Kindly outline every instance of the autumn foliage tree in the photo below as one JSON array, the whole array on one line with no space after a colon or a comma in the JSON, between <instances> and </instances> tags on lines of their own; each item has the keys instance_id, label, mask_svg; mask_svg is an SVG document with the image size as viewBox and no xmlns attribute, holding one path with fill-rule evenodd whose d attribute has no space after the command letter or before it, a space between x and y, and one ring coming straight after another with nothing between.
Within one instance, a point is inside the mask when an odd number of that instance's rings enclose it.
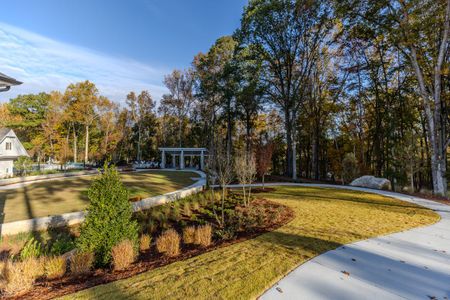
<instances>
[{"instance_id":1,"label":"autumn foliage tree","mask_svg":"<svg viewBox=\"0 0 450 300\"><path fill-rule=\"evenodd\" d=\"M272 142L266 142L268 143L258 145L257 149L256 150L256 168L258 176L262 179L262 186L264 190L265 186L264 185L265 181L265 177L268 173L272 164L272 158L274 146Z\"/></svg>"}]
</instances>

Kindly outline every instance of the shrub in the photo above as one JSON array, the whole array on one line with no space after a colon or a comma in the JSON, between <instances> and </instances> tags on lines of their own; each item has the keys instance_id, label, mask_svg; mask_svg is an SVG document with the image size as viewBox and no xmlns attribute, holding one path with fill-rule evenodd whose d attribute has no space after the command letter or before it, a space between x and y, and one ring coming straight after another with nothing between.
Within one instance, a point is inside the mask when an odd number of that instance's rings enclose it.
<instances>
[{"instance_id":1,"label":"shrub","mask_svg":"<svg viewBox=\"0 0 450 300\"><path fill-rule=\"evenodd\" d=\"M197 227L197 229L195 231L195 244L202 245L200 246L206 247L210 245L211 245L212 229L211 225L207 224L208 225L204 225Z\"/></svg>"},{"instance_id":2,"label":"shrub","mask_svg":"<svg viewBox=\"0 0 450 300\"><path fill-rule=\"evenodd\" d=\"M35 258L39 257L42 253L42 248L40 242L33 238L32 238L26 242L20 253L20 258L21 260L25 260L31 258Z\"/></svg>"},{"instance_id":3,"label":"shrub","mask_svg":"<svg viewBox=\"0 0 450 300\"><path fill-rule=\"evenodd\" d=\"M60 256L53 256L55 257L50 257L45 260L45 275L50 279L54 279L62 277L65 274L67 265L66 260L64 257Z\"/></svg>"},{"instance_id":4,"label":"shrub","mask_svg":"<svg viewBox=\"0 0 450 300\"><path fill-rule=\"evenodd\" d=\"M152 240L151 236L147 234L142 234L140 238L139 245L140 251L143 252L149 249L150 249L151 241Z\"/></svg>"},{"instance_id":5,"label":"shrub","mask_svg":"<svg viewBox=\"0 0 450 300\"><path fill-rule=\"evenodd\" d=\"M20 292L27 291L31 289L36 278L43 274L42 265L42 261L32 257L31 257L22 261L13 262L11 261L7 261L4 266L2 271L3 285L3 291L8 295L12 295L16 294Z\"/></svg>"},{"instance_id":6,"label":"shrub","mask_svg":"<svg viewBox=\"0 0 450 300\"><path fill-rule=\"evenodd\" d=\"M189 202L185 202L183 208L183 214L186 216L190 217L192 214L192 212L191 207Z\"/></svg>"},{"instance_id":7,"label":"shrub","mask_svg":"<svg viewBox=\"0 0 450 300\"><path fill-rule=\"evenodd\" d=\"M162 253L170 257L178 255L180 251L179 249L180 247L180 237L178 233L174 230L173 229L169 229L161 234L158 238L156 242L156 245L158 252Z\"/></svg>"},{"instance_id":8,"label":"shrub","mask_svg":"<svg viewBox=\"0 0 450 300\"><path fill-rule=\"evenodd\" d=\"M170 216L170 220L175 221L173 222L178 222L181 218L181 214L179 206L175 206L171 209Z\"/></svg>"},{"instance_id":9,"label":"shrub","mask_svg":"<svg viewBox=\"0 0 450 300\"><path fill-rule=\"evenodd\" d=\"M51 246L50 251L49 251L51 255L57 255L55 256L61 255L70 251L74 249L75 248L75 244L73 240L69 238L60 238L55 241Z\"/></svg>"},{"instance_id":10,"label":"shrub","mask_svg":"<svg viewBox=\"0 0 450 300\"><path fill-rule=\"evenodd\" d=\"M69 260L71 273L75 275L79 275L88 273L92 269L94 261L94 256L92 252L82 252L78 251L71 255L71 256Z\"/></svg>"},{"instance_id":11,"label":"shrub","mask_svg":"<svg viewBox=\"0 0 450 300\"><path fill-rule=\"evenodd\" d=\"M158 226L156 222L152 220L149 220L147 224L147 232L150 234L156 231Z\"/></svg>"},{"instance_id":12,"label":"shrub","mask_svg":"<svg viewBox=\"0 0 450 300\"><path fill-rule=\"evenodd\" d=\"M358 163L356 158L354 154L352 153L346 153L342 161L342 173L343 179L346 183L350 182L357 177L358 177Z\"/></svg>"},{"instance_id":13,"label":"shrub","mask_svg":"<svg viewBox=\"0 0 450 300\"><path fill-rule=\"evenodd\" d=\"M112 258L114 270L122 270L128 267L135 261L136 257L136 253L135 249L134 244L132 241L128 240L124 240L112 248Z\"/></svg>"},{"instance_id":14,"label":"shrub","mask_svg":"<svg viewBox=\"0 0 450 300\"><path fill-rule=\"evenodd\" d=\"M190 226L183 229L183 242L186 244L191 244L195 242L195 232L196 230L194 226Z\"/></svg>"},{"instance_id":15,"label":"shrub","mask_svg":"<svg viewBox=\"0 0 450 300\"><path fill-rule=\"evenodd\" d=\"M200 205L198 201L194 201L192 204L192 208L194 211L198 211L200 209Z\"/></svg>"},{"instance_id":16,"label":"shrub","mask_svg":"<svg viewBox=\"0 0 450 300\"><path fill-rule=\"evenodd\" d=\"M81 228L80 236L77 241L77 247L83 252L94 252L97 265L104 266L110 263L111 259L111 251L113 246L126 239L136 243L138 236L138 226L136 221L132 219L132 207L128 199L128 192L120 180L119 173L115 167L109 167L105 162L104 169L104 173L97 177L88 190L88 196L90 200L87 217Z\"/></svg>"}]
</instances>

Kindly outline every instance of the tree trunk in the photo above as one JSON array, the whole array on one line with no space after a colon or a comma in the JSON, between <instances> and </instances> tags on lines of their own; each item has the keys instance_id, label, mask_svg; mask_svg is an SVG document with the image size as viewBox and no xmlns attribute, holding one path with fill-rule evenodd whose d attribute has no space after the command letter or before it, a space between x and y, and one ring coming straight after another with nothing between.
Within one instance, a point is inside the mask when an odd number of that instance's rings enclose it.
<instances>
[{"instance_id":1,"label":"tree trunk","mask_svg":"<svg viewBox=\"0 0 450 300\"><path fill-rule=\"evenodd\" d=\"M292 162L293 162L292 151L293 147L292 146L292 124L290 121L290 115L289 111L285 111L285 121L286 141L287 145L286 150L286 162L285 167L286 165L285 174L287 176L293 176L292 169L293 171Z\"/></svg>"},{"instance_id":2,"label":"tree trunk","mask_svg":"<svg viewBox=\"0 0 450 300\"><path fill-rule=\"evenodd\" d=\"M141 159L141 127L139 124L138 129L138 136L137 153L137 161L141 161L142 157Z\"/></svg>"},{"instance_id":3,"label":"tree trunk","mask_svg":"<svg viewBox=\"0 0 450 300\"><path fill-rule=\"evenodd\" d=\"M85 166L88 162L89 145L89 125L86 125L85 128L86 133L85 142L85 156L84 160Z\"/></svg>"},{"instance_id":4,"label":"tree trunk","mask_svg":"<svg viewBox=\"0 0 450 300\"><path fill-rule=\"evenodd\" d=\"M77 142L78 144L77 140L77 136L75 128L74 127L73 136L73 143L74 163L77 163Z\"/></svg>"}]
</instances>

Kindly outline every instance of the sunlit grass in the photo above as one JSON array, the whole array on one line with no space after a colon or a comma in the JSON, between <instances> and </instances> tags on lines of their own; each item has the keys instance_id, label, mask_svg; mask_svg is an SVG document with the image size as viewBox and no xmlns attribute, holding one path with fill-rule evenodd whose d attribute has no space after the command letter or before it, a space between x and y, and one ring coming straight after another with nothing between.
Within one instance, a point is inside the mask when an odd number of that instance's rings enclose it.
<instances>
[{"instance_id":1,"label":"sunlit grass","mask_svg":"<svg viewBox=\"0 0 450 300\"><path fill-rule=\"evenodd\" d=\"M32 183L16 189L0 190L0 212L4 214L0 219L0 223L10 222L14 221L78 211L87 207L88 203L87 190L95 175L90 176L74 177L55 180ZM135 196L139 195L143 198L170 192L189 185L194 182L191 178L200 176L198 174L191 172L157 171L147 171L149 172L129 173L122 174L121 177L125 185L130 191L131 196Z\"/></svg>"},{"instance_id":2,"label":"sunlit grass","mask_svg":"<svg viewBox=\"0 0 450 300\"><path fill-rule=\"evenodd\" d=\"M408 203L377 195L351 191L318 188L278 187L274 193L256 195L293 207L295 214L295 219L277 230L260 236L254 239L228 246L187 260L174 263L130 278L99 286L66 297L66 299L248 299L255 298L288 272L300 264L313 257L346 243L434 223L439 219L438 215L427 209Z\"/></svg>"}]
</instances>

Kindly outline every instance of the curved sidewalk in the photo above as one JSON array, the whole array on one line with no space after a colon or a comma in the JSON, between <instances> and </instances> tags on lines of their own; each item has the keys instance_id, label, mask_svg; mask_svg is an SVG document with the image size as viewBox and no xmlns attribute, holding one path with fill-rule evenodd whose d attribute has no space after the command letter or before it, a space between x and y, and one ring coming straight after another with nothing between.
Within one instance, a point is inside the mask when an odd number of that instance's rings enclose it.
<instances>
[{"instance_id":1,"label":"curved sidewalk","mask_svg":"<svg viewBox=\"0 0 450 300\"><path fill-rule=\"evenodd\" d=\"M432 209L441 216L441 220L433 225L361 241L345 245L316 257L296 268L262 295L260 299L411 299L450 299L450 206L416 197L390 192L362 188L315 184L269 184L273 185L287 185L341 188L380 194L416 204Z\"/></svg>"}]
</instances>

